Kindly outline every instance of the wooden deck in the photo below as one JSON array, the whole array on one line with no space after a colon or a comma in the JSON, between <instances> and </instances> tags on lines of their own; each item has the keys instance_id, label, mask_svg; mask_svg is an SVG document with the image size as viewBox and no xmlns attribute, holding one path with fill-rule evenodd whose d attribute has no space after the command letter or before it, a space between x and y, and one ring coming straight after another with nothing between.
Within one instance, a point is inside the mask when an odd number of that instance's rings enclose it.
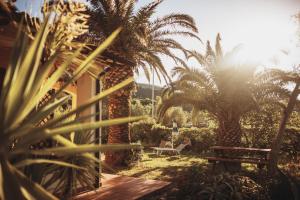
<instances>
[{"instance_id":1,"label":"wooden deck","mask_svg":"<svg viewBox=\"0 0 300 200\"><path fill-rule=\"evenodd\" d=\"M148 195L154 192L156 192L168 186L170 182L159 181L155 180L147 180L140 178L129 177L116 175L107 174L103 174L104 178L102 178L102 187L95 191L92 191L78 195L74 200L135 200Z\"/></svg>"}]
</instances>

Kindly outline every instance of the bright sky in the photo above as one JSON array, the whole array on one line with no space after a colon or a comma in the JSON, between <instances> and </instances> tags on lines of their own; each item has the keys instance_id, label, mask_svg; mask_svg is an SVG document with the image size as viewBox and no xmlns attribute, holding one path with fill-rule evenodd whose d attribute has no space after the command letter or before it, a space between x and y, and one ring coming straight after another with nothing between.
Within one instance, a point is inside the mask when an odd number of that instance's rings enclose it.
<instances>
[{"instance_id":1,"label":"bright sky","mask_svg":"<svg viewBox=\"0 0 300 200\"><path fill-rule=\"evenodd\" d=\"M190 14L195 20L199 29L199 35L203 41L210 40L214 43L218 31L221 35L222 39L222 45L225 51L230 51L239 44L243 45L238 58L239 62L254 62L266 66L277 66L283 68L289 68L300 64L300 40L297 36L297 22L291 17L300 11L300 0L183 0L165 0L158 9L156 16L162 16L169 13L178 12ZM183 45L187 48L203 51L205 49L205 45L191 39L181 39ZM174 64L168 60L164 59L168 72L173 68ZM139 82L148 82L143 75L137 78ZM144 4L152 1L148 0L143 0L138 4ZM155 80L155 84L161 85L158 80ZM288 55L285 54L281 51L288 52Z\"/></svg>"},{"instance_id":2,"label":"bright sky","mask_svg":"<svg viewBox=\"0 0 300 200\"><path fill-rule=\"evenodd\" d=\"M297 31L298 26L295 19L291 17L300 11L300 0L165 0L159 7L155 16L162 16L171 13L185 13L191 15L195 20L199 29L199 33L200 37L203 41L210 40L214 43L217 32L221 33L223 47L225 51L229 51L238 45L242 44L243 46L237 58L238 62L253 62L258 63L264 66L276 66L287 69L300 64L300 43ZM195 40L186 38L179 39L186 48L201 51L205 50L205 45ZM163 61L169 72L175 65L168 59L164 58ZM20 7L30 7L26 0L19 0ZM148 82L141 72L140 76L136 78L138 82ZM150 0L140 0L137 6L139 7L152 1ZM156 79L155 84L160 85L164 85ZM31 0L36 4L41 0ZM191 65L195 65L195 62L190 62Z\"/></svg>"}]
</instances>

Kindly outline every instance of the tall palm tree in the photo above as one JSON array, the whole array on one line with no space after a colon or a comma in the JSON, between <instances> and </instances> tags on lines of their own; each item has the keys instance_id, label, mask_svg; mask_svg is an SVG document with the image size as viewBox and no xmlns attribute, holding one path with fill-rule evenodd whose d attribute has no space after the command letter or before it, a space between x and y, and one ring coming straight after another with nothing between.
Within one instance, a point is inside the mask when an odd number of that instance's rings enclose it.
<instances>
[{"instance_id":1,"label":"tall palm tree","mask_svg":"<svg viewBox=\"0 0 300 200\"><path fill-rule=\"evenodd\" d=\"M240 122L242 115L256 107L256 101L253 94L253 89L255 88L254 77L255 67L251 66L232 64L231 59L234 53L233 52L223 55L220 43L220 35L218 34L216 41L216 46L214 51L208 41L207 44L206 54L202 55L196 52L192 52L191 56L196 58L201 65L199 68L175 67L172 74L178 76L178 80L166 89L162 98L163 103L159 109L160 117L164 114L169 107L179 105L188 104L193 106L194 111L198 111L205 110L214 115L218 122L217 144L224 146L239 146L241 142L241 135L242 135Z\"/></svg>"},{"instance_id":2,"label":"tall palm tree","mask_svg":"<svg viewBox=\"0 0 300 200\"><path fill-rule=\"evenodd\" d=\"M110 35L117 27L122 27L123 29L118 38L109 49L113 54L123 58L129 62L124 62L117 60L115 55L110 58L104 57L104 59L111 59L110 70L102 80L105 89L112 87L126 78L134 76L134 72L138 72L139 68L143 69L148 79L150 75L148 70L153 68L158 77L162 76L167 81L169 81L169 77L160 58L161 54L167 56L173 59L175 63L179 63L186 66L185 62L172 50L179 50L187 57L187 50L172 37L178 35L191 37L199 39L196 34L197 30L193 18L185 14L172 14L153 20L152 18L157 8L163 1L159 0L153 2L135 11L136 0L90 0L92 7L90 11L91 19L91 29L90 34L94 38L93 42L97 44ZM130 115L129 103L134 85L125 88L109 98L108 101L109 119ZM118 126L109 127L108 143L128 143L130 140L128 124ZM123 165L128 153L106 154L106 162L111 165Z\"/></svg>"}]
</instances>

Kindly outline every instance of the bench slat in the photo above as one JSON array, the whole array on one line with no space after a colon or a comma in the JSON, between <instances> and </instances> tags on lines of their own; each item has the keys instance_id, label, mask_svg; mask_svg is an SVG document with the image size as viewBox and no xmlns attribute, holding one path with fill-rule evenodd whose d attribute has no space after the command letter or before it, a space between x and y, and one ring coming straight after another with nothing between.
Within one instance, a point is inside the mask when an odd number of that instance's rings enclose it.
<instances>
[{"instance_id":1,"label":"bench slat","mask_svg":"<svg viewBox=\"0 0 300 200\"><path fill-rule=\"evenodd\" d=\"M210 147L210 149L215 150L233 151L238 151L253 152L264 153L268 153L272 150L270 149L251 148L239 147L235 147L219 146L214 146Z\"/></svg>"},{"instance_id":2,"label":"bench slat","mask_svg":"<svg viewBox=\"0 0 300 200\"><path fill-rule=\"evenodd\" d=\"M250 158L248 159L245 158L241 159L228 158L214 157L207 157L205 158L209 161L219 161L232 162L247 163L262 164L267 164L267 161L265 160L259 159L255 159L255 160Z\"/></svg>"}]
</instances>

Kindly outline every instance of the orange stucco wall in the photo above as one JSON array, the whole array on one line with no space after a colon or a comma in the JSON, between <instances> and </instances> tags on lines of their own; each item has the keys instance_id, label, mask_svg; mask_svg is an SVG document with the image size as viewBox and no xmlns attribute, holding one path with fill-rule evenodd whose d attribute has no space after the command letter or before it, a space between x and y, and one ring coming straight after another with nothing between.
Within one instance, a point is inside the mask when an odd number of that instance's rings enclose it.
<instances>
[{"instance_id":1,"label":"orange stucco wall","mask_svg":"<svg viewBox=\"0 0 300 200\"><path fill-rule=\"evenodd\" d=\"M85 74L77 80L77 106L79 106L94 96L95 92L95 81L87 74ZM83 112L82 111L81 116L85 116L90 115L93 113L94 113L94 106L87 109ZM94 117L91 117L88 121L94 121Z\"/></svg>"}]
</instances>

